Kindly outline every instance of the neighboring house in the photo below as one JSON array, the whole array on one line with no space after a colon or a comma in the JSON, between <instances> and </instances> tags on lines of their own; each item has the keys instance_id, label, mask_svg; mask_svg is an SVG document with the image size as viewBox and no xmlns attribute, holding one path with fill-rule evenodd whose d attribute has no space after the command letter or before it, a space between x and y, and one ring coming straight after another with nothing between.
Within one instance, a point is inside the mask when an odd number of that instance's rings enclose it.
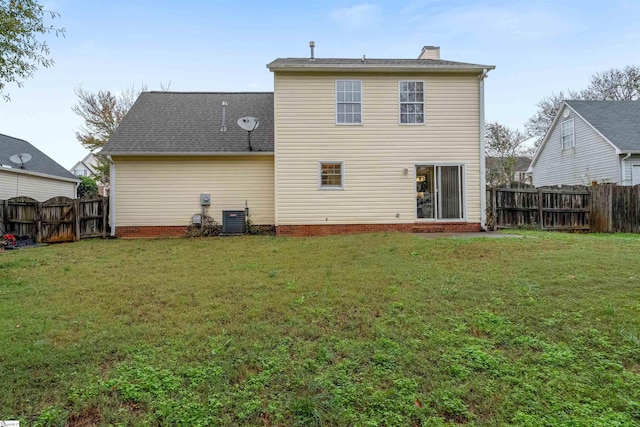
<instances>
[{"instance_id":1,"label":"neighboring house","mask_svg":"<svg viewBox=\"0 0 640 427\"><path fill-rule=\"evenodd\" d=\"M97 164L97 158L92 154L94 153L89 153L80 161L75 164L69 171L77 177L90 177L96 173L95 167Z\"/></svg>"},{"instance_id":2,"label":"neighboring house","mask_svg":"<svg viewBox=\"0 0 640 427\"><path fill-rule=\"evenodd\" d=\"M76 197L76 190L79 180L64 168L28 142L20 139L0 134L0 199L7 199L20 196L27 196L42 202L57 196ZM21 155L23 161L14 161L19 159L13 155Z\"/></svg>"},{"instance_id":3,"label":"neighboring house","mask_svg":"<svg viewBox=\"0 0 640 427\"><path fill-rule=\"evenodd\" d=\"M533 175L533 183L536 187L556 185L589 185L593 183L615 183L621 185L640 185L640 101L574 101L564 102L536 153L529 169Z\"/></svg>"},{"instance_id":4,"label":"neighboring house","mask_svg":"<svg viewBox=\"0 0 640 427\"><path fill-rule=\"evenodd\" d=\"M80 161L75 164L69 171L77 177L94 177L99 175L96 168L99 162L97 157L93 153L89 153ZM108 196L108 186L99 179L97 179L96 183L98 186L100 196Z\"/></svg>"},{"instance_id":5,"label":"neighboring house","mask_svg":"<svg viewBox=\"0 0 640 427\"><path fill-rule=\"evenodd\" d=\"M532 176L528 169L531 162L531 158L519 156L513 158L507 157L503 158L495 157L486 157L486 177L487 185L493 186L503 184L506 182L518 182L532 184ZM506 169L510 171L510 176L506 180L504 176Z\"/></svg>"},{"instance_id":6,"label":"neighboring house","mask_svg":"<svg viewBox=\"0 0 640 427\"><path fill-rule=\"evenodd\" d=\"M393 230L406 231L478 231L484 223L484 77L493 66L439 60L439 48L425 47L419 59L370 59L280 58L267 65L274 74L274 93L186 93L154 92L141 94L102 152L111 158L112 214L116 236L180 235L200 207L200 193L211 194L210 214L219 222L223 210L249 208L252 222L257 225L275 225L278 235L305 235ZM251 137L235 123L247 115L261 120Z\"/></svg>"}]
</instances>

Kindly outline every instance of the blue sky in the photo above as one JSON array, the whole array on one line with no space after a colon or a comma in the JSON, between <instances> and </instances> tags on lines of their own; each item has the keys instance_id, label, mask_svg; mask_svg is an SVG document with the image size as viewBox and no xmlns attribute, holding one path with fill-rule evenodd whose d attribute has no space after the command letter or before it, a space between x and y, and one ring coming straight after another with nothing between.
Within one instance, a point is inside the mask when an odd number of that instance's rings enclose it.
<instances>
[{"instance_id":1,"label":"blue sky","mask_svg":"<svg viewBox=\"0 0 640 427\"><path fill-rule=\"evenodd\" d=\"M559 90L584 88L594 73L628 65L640 65L640 1L511 1L413 0L404 2L384 1L188 1L104 1L52 0L43 4L62 15L52 23L66 29L66 38L48 38L55 67L40 70L20 88L7 86L12 102L0 102L0 133L28 140L65 167L70 167L88 152L75 139L75 132L83 124L70 108L77 103L73 88L80 86L90 91L105 89L117 91L145 83L150 90L159 90L162 84L175 91L273 91L273 78L265 65L278 57L308 57L308 42L314 39L316 57L416 58L424 45L440 45L442 59L496 65L486 82L486 119L520 129L534 113L539 100Z\"/></svg>"}]
</instances>

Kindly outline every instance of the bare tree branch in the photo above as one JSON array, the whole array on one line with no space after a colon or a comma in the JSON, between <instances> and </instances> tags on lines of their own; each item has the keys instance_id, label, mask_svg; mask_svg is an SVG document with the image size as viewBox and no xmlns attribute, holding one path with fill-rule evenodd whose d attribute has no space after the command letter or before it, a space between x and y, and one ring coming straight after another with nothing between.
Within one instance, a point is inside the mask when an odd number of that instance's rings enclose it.
<instances>
[{"instance_id":1,"label":"bare tree branch","mask_svg":"<svg viewBox=\"0 0 640 427\"><path fill-rule=\"evenodd\" d=\"M79 87L74 90L79 103L72 107L72 111L82 118L84 123L75 134L78 141L86 148L96 155L98 160L97 171L95 178L107 183L109 175L109 164L107 160L98 154L107 142L130 109L141 92L148 89L144 83L139 90L132 86L126 89L117 95L107 90L102 90L94 93Z\"/></svg>"},{"instance_id":2,"label":"bare tree branch","mask_svg":"<svg viewBox=\"0 0 640 427\"><path fill-rule=\"evenodd\" d=\"M623 100L640 101L640 68L636 66L628 66L623 69L614 69L594 74L591 78L588 88L580 92L570 90L554 93L543 99L537 104L538 110L528 121L525 126L528 135L535 138L535 147L539 146L564 100L609 100L616 101Z\"/></svg>"}]
</instances>

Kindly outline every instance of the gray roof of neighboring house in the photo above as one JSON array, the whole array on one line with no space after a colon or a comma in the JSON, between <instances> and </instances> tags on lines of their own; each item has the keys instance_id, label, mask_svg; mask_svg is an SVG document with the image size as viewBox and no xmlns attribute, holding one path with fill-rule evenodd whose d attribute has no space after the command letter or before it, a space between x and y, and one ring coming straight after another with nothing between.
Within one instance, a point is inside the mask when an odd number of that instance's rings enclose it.
<instances>
[{"instance_id":1,"label":"gray roof of neighboring house","mask_svg":"<svg viewBox=\"0 0 640 427\"><path fill-rule=\"evenodd\" d=\"M161 155L217 154L226 153L249 153L248 132L240 128L237 123L238 119L249 116L259 119L259 126L251 133L251 145L256 153L263 152L272 153L274 149L274 101L272 92L143 92L122 121L100 154ZM225 119L227 132L221 132L222 123L223 100L227 103Z\"/></svg>"},{"instance_id":2,"label":"gray roof of neighboring house","mask_svg":"<svg viewBox=\"0 0 640 427\"><path fill-rule=\"evenodd\" d=\"M31 155L31 159L24 164L24 171L53 176L73 180L77 179L73 174L28 142L24 140L12 137L4 134L0 134L0 165L9 166L18 171L23 170L20 163L14 163L9 159L12 155L25 153Z\"/></svg>"},{"instance_id":3,"label":"gray roof of neighboring house","mask_svg":"<svg viewBox=\"0 0 640 427\"><path fill-rule=\"evenodd\" d=\"M613 144L623 152L630 151L636 151L640 152L640 101L598 101L570 100L565 102L603 135Z\"/></svg>"},{"instance_id":4,"label":"gray roof of neighboring house","mask_svg":"<svg viewBox=\"0 0 640 427\"><path fill-rule=\"evenodd\" d=\"M316 58L312 60L309 58L279 58L266 65L271 71L304 70L323 71L346 70L367 72L368 71L400 70L408 72L415 71L421 72L434 71L456 71L460 72L469 71L482 71L483 69L492 70L496 66L467 63L436 59L374 59L322 58Z\"/></svg>"}]
</instances>

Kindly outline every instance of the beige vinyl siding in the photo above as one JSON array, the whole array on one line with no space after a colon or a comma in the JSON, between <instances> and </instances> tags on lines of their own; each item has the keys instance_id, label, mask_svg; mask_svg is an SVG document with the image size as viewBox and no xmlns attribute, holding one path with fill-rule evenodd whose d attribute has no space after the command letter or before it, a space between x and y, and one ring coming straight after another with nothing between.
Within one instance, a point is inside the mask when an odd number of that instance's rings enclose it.
<instances>
[{"instance_id":1,"label":"beige vinyl siding","mask_svg":"<svg viewBox=\"0 0 640 427\"><path fill-rule=\"evenodd\" d=\"M564 108L560 113L560 118L556 123L540 153L533 167L533 183L536 187L556 185L589 185L593 180L617 183L620 179L620 163L619 158L614 148L588 124L570 109L568 118L563 117ZM562 150L561 137L561 122L574 118L574 127L575 147Z\"/></svg>"},{"instance_id":2,"label":"beige vinyl siding","mask_svg":"<svg viewBox=\"0 0 640 427\"><path fill-rule=\"evenodd\" d=\"M207 213L221 224L223 210L243 210L247 200L250 211L250 216L254 224L274 224L274 195L273 156L260 156L179 157L113 157L116 169L115 202L116 226L173 226L188 225L193 215L201 212L200 193L210 193L212 202Z\"/></svg>"},{"instance_id":3,"label":"beige vinyl siding","mask_svg":"<svg viewBox=\"0 0 640 427\"><path fill-rule=\"evenodd\" d=\"M281 225L355 223L395 223L416 221L415 164L463 164L465 168L465 209L467 222L480 222L479 80L477 75L453 75L347 74L335 75L317 74L275 73L276 192L276 224ZM337 125L335 115L335 80L362 80L362 125ZM425 125L403 125L399 123L399 93L398 84L400 80L425 81ZM344 161L344 189L327 191L318 189L318 161Z\"/></svg>"},{"instance_id":4,"label":"beige vinyl siding","mask_svg":"<svg viewBox=\"0 0 640 427\"><path fill-rule=\"evenodd\" d=\"M42 177L18 172L14 172L0 169L0 199L7 199L20 196L30 197L42 202L54 197L62 196L72 198L76 197L76 182L58 180L51 178Z\"/></svg>"}]
</instances>

